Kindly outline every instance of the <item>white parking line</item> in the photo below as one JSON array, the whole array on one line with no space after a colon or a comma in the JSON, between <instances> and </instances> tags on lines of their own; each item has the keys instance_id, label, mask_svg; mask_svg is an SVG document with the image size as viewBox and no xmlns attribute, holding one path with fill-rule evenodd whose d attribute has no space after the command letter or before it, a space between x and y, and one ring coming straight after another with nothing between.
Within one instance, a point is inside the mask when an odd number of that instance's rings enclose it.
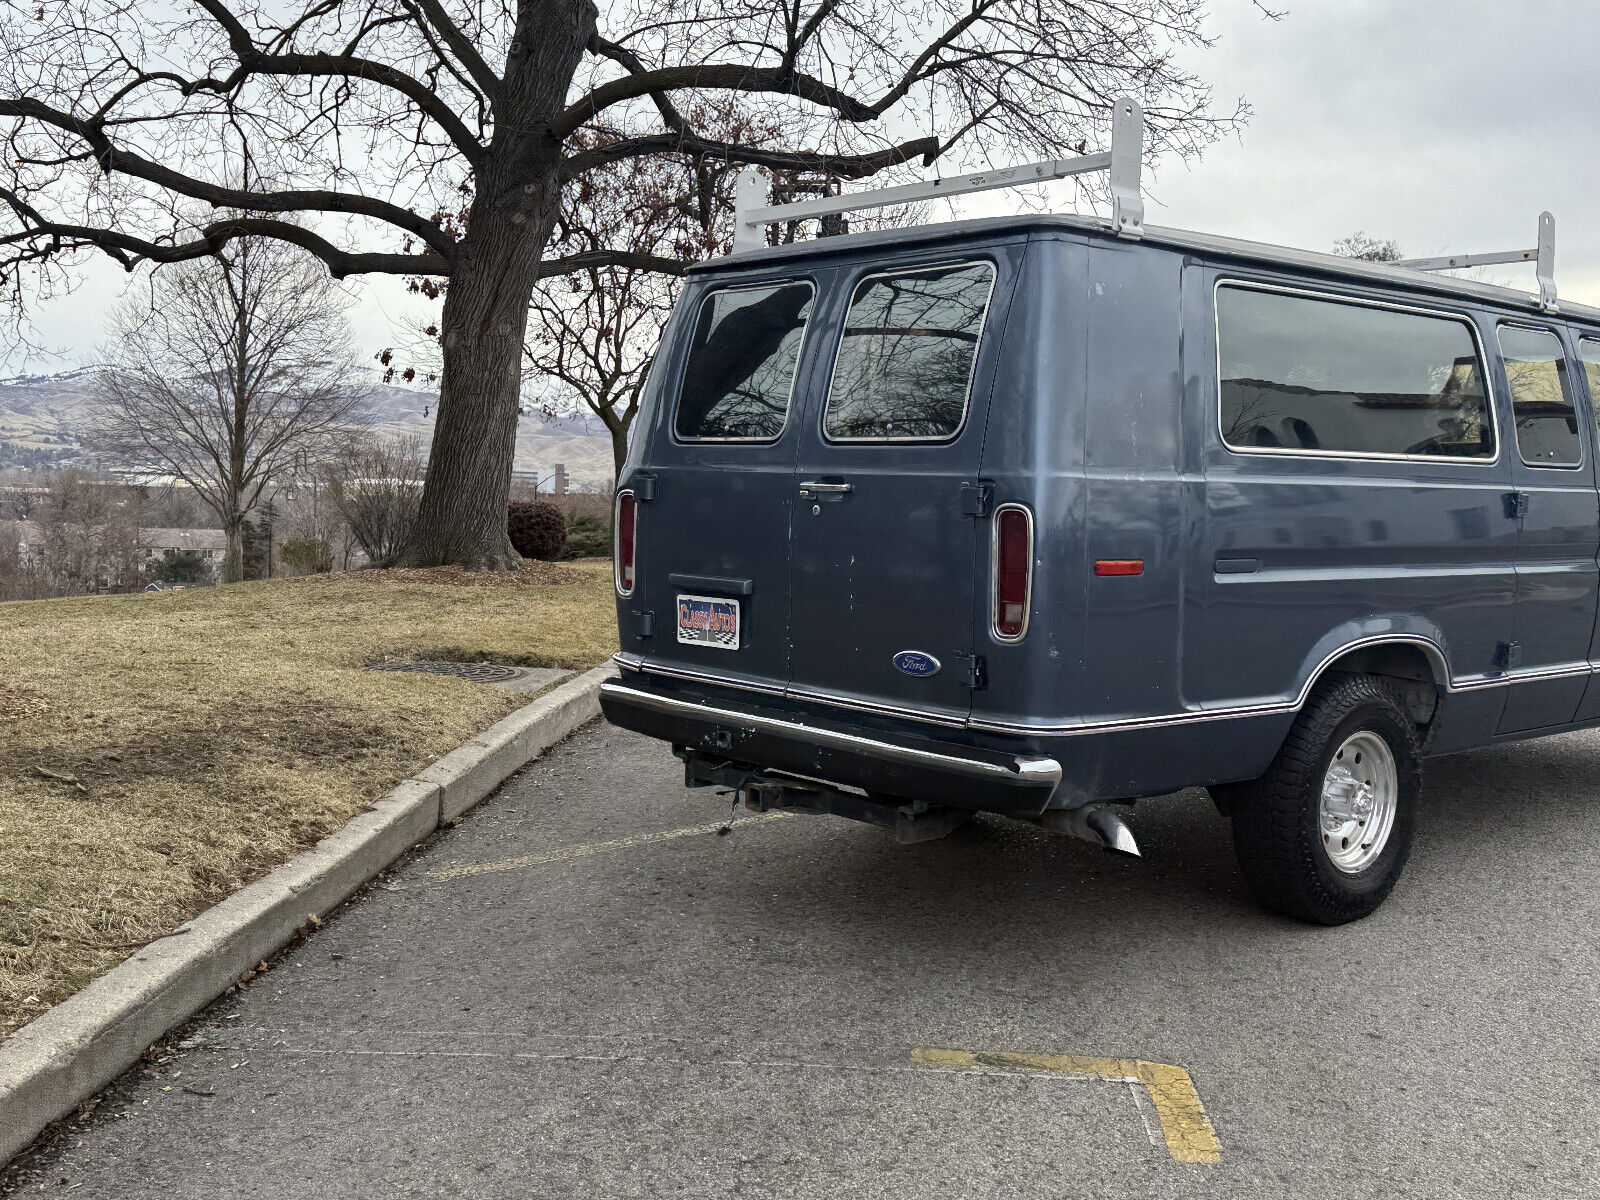
<instances>
[{"instance_id":1,"label":"white parking line","mask_svg":"<svg viewBox=\"0 0 1600 1200\"><path fill-rule=\"evenodd\" d=\"M529 854L487 863L449 867L429 873L428 880L440 882L491 873L518 870L573 861L642 845L665 842L695 836L715 835L729 828L737 829L789 817L789 812L771 812L730 822L722 822L640 835L593 843L587 843L539 854Z\"/></svg>"}]
</instances>

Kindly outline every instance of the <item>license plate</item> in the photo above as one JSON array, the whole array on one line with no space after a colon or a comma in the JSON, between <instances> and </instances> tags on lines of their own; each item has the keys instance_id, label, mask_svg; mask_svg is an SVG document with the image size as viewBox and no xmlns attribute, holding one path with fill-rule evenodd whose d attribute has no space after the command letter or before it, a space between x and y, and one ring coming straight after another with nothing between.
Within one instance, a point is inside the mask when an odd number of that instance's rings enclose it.
<instances>
[{"instance_id":1,"label":"license plate","mask_svg":"<svg viewBox=\"0 0 1600 1200\"><path fill-rule=\"evenodd\" d=\"M721 598L687 595L679 595L677 601L677 641L681 643L737 650L740 643L740 605L738 601Z\"/></svg>"}]
</instances>

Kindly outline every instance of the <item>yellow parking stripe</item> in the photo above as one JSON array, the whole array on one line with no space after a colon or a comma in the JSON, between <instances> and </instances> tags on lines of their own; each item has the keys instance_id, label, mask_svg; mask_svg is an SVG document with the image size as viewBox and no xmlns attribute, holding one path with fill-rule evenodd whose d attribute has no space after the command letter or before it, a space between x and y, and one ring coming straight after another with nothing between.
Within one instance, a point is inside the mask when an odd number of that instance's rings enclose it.
<instances>
[{"instance_id":1,"label":"yellow parking stripe","mask_svg":"<svg viewBox=\"0 0 1600 1200\"><path fill-rule=\"evenodd\" d=\"M483 864L471 864L430 872L429 879L441 881L498 872L523 869L595 856L635 846L672 840L699 835L712 835L727 826L728 821L641 835L594 843L588 843L540 854L530 854ZM780 811L745 818L731 823L737 828L791 816Z\"/></svg>"},{"instance_id":2,"label":"yellow parking stripe","mask_svg":"<svg viewBox=\"0 0 1600 1200\"><path fill-rule=\"evenodd\" d=\"M1023 1069L1125 1082L1135 1082L1144 1086L1157 1114L1170 1155L1178 1162L1215 1164L1221 1162L1221 1147L1187 1071L1179 1066L1131 1059L1005 1052L975 1052L926 1047L912 1050L912 1061L920 1064L969 1069L996 1068Z\"/></svg>"}]
</instances>

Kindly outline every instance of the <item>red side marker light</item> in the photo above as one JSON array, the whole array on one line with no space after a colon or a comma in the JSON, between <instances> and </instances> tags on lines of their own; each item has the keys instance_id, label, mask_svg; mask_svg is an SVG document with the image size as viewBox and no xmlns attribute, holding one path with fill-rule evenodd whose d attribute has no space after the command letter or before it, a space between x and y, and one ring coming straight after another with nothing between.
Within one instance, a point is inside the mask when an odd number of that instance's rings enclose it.
<instances>
[{"instance_id":1,"label":"red side marker light","mask_svg":"<svg viewBox=\"0 0 1600 1200\"><path fill-rule=\"evenodd\" d=\"M1097 560L1094 565L1094 575L1099 576L1135 576L1142 575L1144 568L1143 560Z\"/></svg>"}]
</instances>

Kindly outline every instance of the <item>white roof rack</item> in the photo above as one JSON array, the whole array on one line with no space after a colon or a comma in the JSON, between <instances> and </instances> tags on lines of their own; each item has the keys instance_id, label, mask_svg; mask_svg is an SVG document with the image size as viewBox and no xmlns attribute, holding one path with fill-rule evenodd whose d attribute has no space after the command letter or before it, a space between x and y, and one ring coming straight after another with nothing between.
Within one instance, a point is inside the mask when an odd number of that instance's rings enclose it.
<instances>
[{"instance_id":1,"label":"white roof rack","mask_svg":"<svg viewBox=\"0 0 1600 1200\"><path fill-rule=\"evenodd\" d=\"M1117 235L1138 240L1144 233L1144 210L1140 184L1143 150L1143 108L1137 99L1123 96L1113 103L1111 150L1069 159L1053 159L945 178L774 205L769 205L766 173L759 167L747 167L738 174L735 191L735 225L732 254L766 248L766 225L928 200L987 190L1027 185L1108 170L1112 204L1111 227ZM1427 272L1534 261L1538 284L1537 305L1550 313L1558 309L1554 273L1555 221L1548 210L1539 215L1536 247L1525 250L1401 260L1377 265ZM1213 238L1216 243L1247 250L1256 244ZM1282 255L1311 254L1261 245ZM1194 241L1204 235L1184 234Z\"/></svg>"},{"instance_id":2,"label":"white roof rack","mask_svg":"<svg viewBox=\"0 0 1600 1200\"><path fill-rule=\"evenodd\" d=\"M1120 236L1138 238L1142 233L1144 212L1140 186L1143 145L1143 109L1137 100L1125 97L1114 101L1111 150L1069 159L1053 159L946 178L768 206L764 171L750 166L738 174L735 191L735 229L732 252L736 254L766 247L765 225L928 200L993 189L1027 185L1100 171L1108 171L1113 206L1112 227Z\"/></svg>"},{"instance_id":3,"label":"white roof rack","mask_svg":"<svg viewBox=\"0 0 1600 1200\"><path fill-rule=\"evenodd\" d=\"M1557 309L1557 293L1554 278L1555 225L1553 214L1546 210L1539 215L1537 245L1532 249L1481 254L1466 254L1429 258L1400 260L1392 264L1399 267L1430 272L1489 265L1496 265L1535 261L1539 305L1545 312Z\"/></svg>"}]
</instances>

